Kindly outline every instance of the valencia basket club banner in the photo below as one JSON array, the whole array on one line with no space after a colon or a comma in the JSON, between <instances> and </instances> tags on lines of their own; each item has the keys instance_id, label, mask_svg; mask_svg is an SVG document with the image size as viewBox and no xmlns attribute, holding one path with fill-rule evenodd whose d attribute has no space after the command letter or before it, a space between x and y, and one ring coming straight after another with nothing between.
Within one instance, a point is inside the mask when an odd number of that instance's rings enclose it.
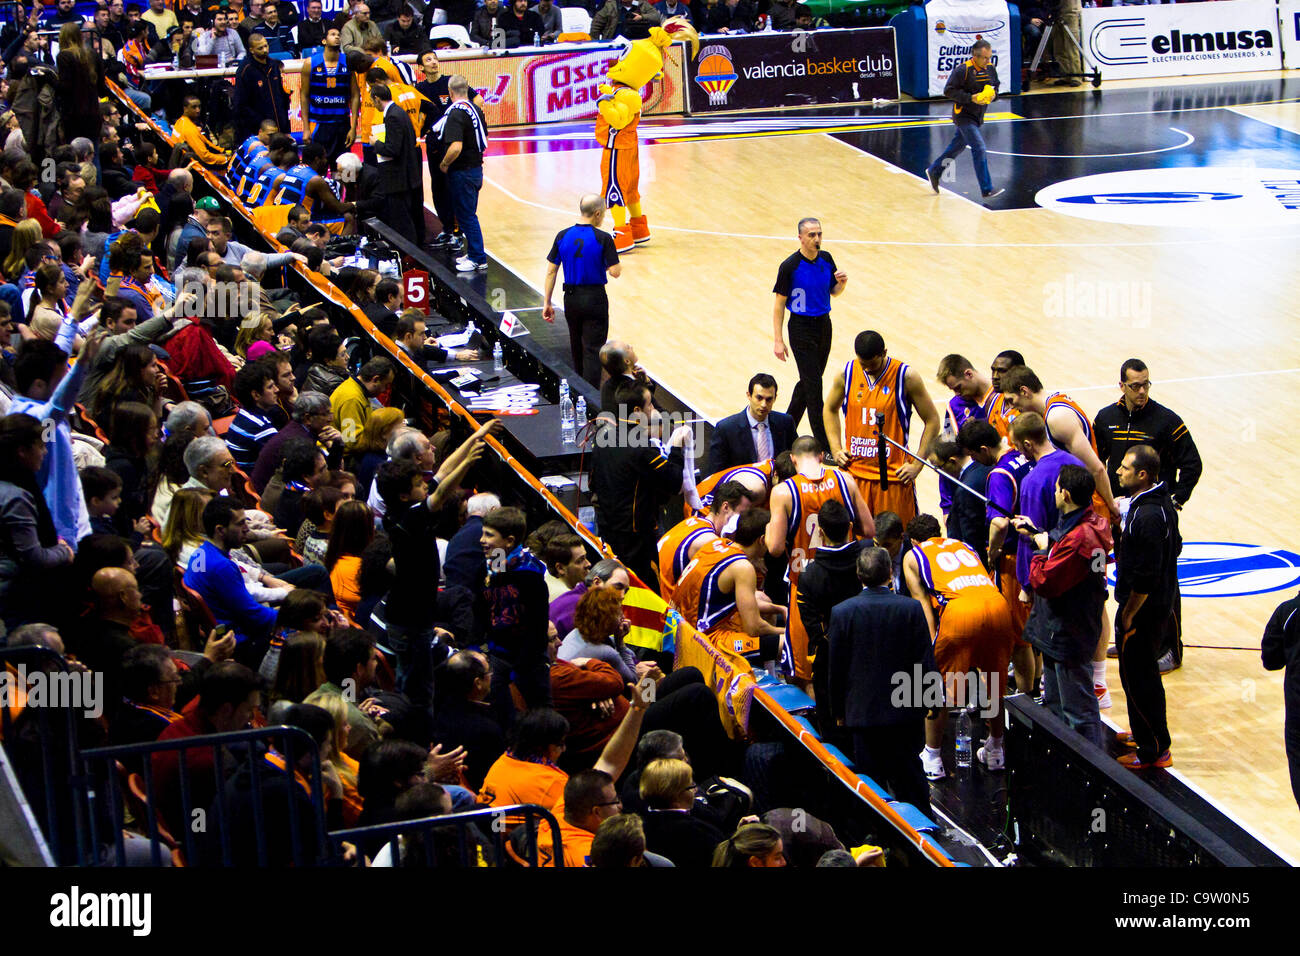
<instances>
[{"instance_id":1,"label":"valencia basket club banner","mask_svg":"<svg viewBox=\"0 0 1300 956\"><path fill-rule=\"evenodd\" d=\"M941 97L953 69L969 59L971 46L979 39L987 40L992 48L992 62L1003 85L1002 92L1008 92L1011 82L1011 71L1020 69L1012 54L1012 20L1007 3L1002 0L930 0L925 6L928 56L928 95Z\"/></svg>"},{"instance_id":2,"label":"valencia basket club banner","mask_svg":"<svg viewBox=\"0 0 1300 956\"><path fill-rule=\"evenodd\" d=\"M731 36L710 36L702 39L698 57L688 65L689 109L693 113L839 104L898 98L897 55L892 27L858 29L776 32Z\"/></svg>"},{"instance_id":3,"label":"valencia basket club banner","mask_svg":"<svg viewBox=\"0 0 1300 956\"><path fill-rule=\"evenodd\" d=\"M1132 7L1085 8L1082 15L1083 43L1086 54L1097 65L1105 79L1158 77L1281 69L1282 64L1277 5L1271 0L1227 0L1211 3L1193 3Z\"/></svg>"}]
</instances>

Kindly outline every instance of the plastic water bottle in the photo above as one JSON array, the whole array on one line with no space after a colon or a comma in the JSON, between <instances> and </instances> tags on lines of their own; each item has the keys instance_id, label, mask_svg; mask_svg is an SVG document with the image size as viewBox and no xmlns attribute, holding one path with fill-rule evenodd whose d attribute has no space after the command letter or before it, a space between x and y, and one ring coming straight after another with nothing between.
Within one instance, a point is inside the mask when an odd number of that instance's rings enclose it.
<instances>
[{"instance_id":1,"label":"plastic water bottle","mask_svg":"<svg viewBox=\"0 0 1300 956\"><path fill-rule=\"evenodd\" d=\"M505 366L503 358L503 351L500 342L494 344L492 355L493 355L493 364L494 372L500 373L504 370Z\"/></svg>"},{"instance_id":2,"label":"plastic water bottle","mask_svg":"<svg viewBox=\"0 0 1300 956\"><path fill-rule=\"evenodd\" d=\"M539 33L535 32L534 31L532 43L533 47L541 47L541 38Z\"/></svg>"},{"instance_id":3,"label":"plastic water bottle","mask_svg":"<svg viewBox=\"0 0 1300 956\"><path fill-rule=\"evenodd\" d=\"M562 380L560 388L560 406L562 441L566 445L576 444L575 414L574 406L570 396L569 387L566 380Z\"/></svg>"},{"instance_id":4,"label":"plastic water bottle","mask_svg":"<svg viewBox=\"0 0 1300 956\"><path fill-rule=\"evenodd\" d=\"M584 396L579 395L576 401L575 410L575 426L577 431L581 432L585 427L587 423L587 404Z\"/></svg>"},{"instance_id":5,"label":"plastic water bottle","mask_svg":"<svg viewBox=\"0 0 1300 956\"><path fill-rule=\"evenodd\" d=\"M226 67L227 57L227 52L223 49L218 52L218 64L219 68L223 69Z\"/></svg>"},{"instance_id":6,"label":"plastic water bottle","mask_svg":"<svg viewBox=\"0 0 1300 956\"><path fill-rule=\"evenodd\" d=\"M174 70L179 70L180 66L179 55L179 50L173 53L172 64Z\"/></svg>"},{"instance_id":7,"label":"plastic water bottle","mask_svg":"<svg viewBox=\"0 0 1300 956\"><path fill-rule=\"evenodd\" d=\"M956 764L959 770L964 769L969 769L971 765L971 719L967 710L963 707L959 713L957 724L955 747Z\"/></svg>"}]
</instances>

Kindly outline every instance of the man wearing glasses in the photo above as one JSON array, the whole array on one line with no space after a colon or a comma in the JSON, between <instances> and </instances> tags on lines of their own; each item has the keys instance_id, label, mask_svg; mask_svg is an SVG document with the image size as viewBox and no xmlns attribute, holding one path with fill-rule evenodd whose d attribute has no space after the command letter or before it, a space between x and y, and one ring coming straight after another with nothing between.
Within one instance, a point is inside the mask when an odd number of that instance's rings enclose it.
<instances>
[{"instance_id":1,"label":"man wearing glasses","mask_svg":"<svg viewBox=\"0 0 1300 956\"><path fill-rule=\"evenodd\" d=\"M1094 428L1098 454L1105 462L1112 490L1117 497L1123 494L1119 482L1118 471L1127 451L1136 445L1150 445L1160 456L1159 481L1170 489L1175 509L1182 510L1199 480L1203 469L1201 457L1186 425L1178 414L1150 398L1152 384L1148 367L1139 358L1130 358L1122 364L1120 372L1120 399L1103 408L1095 415ZM1173 602L1175 611L1159 645L1161 673L1180 667L1182 658L1180 597L1176 590Z\"/></svg>"}]
</instances>

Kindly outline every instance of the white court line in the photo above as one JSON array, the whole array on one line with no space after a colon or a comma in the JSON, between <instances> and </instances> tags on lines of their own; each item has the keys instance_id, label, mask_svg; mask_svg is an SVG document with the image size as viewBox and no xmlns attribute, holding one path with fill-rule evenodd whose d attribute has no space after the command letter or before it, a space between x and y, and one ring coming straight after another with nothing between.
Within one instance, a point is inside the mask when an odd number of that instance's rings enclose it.
<instances>
[{"instance_id":1,"label":"white court line","mask_svg":"<svg viewBox=\"0 0 1300 956\"><path fill-rule=\"evenodd\" d=\"M1091 158L1113 158L1146 155L1181 149L1195 142L1195 137L1191 134L1173 127L1168 128L1173 131L1187 138L1182 143L1162 148L1128 152L1101 154L1040 154L999 151L985 148L987 153L995 155L1036 158L1066 158L1070 159Z\"/></svg>"},{"instance_id":2,"label":"white court line","mask_svg":"<svg viewBox=\"0 0 1300 956\"><path fill-rule=\"evenodd\" d=\"M1212 806L1238 827L1252 837L1258 842L1293 867L1298 864L1291 858L1258 833L1242 819L1229 813L1216 799L1190 780L1186 775L1174 768L1161 768L1199 796L1207 803ZM1124 729L1116 723L1105 713L1101 713L1100 718L1102 723L1118 734Z\"/></svg>"},{"instance_id":3,"label":"white court line","mask_svg":"<svg viewBox=\"0 0 1300 956\"><path fill-rule=\"evenodd\" d=\"M1155 385L1169 384L1238 378L1299 373L1300 368L1287 368L1289 369L1266 370L1166 379L1160 379ZM1073 386L1061 390L1068 393L1107 389L1118 389L1118 383L1103 385Z\"/></svg>"},{"instance_id":4,"label":"white court line","mask_svg":"<svg viewBox=\"0 0 1300 956\"><path fill-rule=\"evenodd\" d=\"M1002 248L1089 248L1152 247L1190 245L1223 245L1235 242L1280 241L1300 239L1300 232L1275 235L1238 235L1222 232L1213 238L1137 241L1061 242L993 242L985 241L951 242L835 238L834 243L842 245L894 246L901 247ZM655 229L722 238L790 242L789 234L770 235L738 233L673 226L656 221ZM572 211L550 206L523 198L493 178L485 175L483 180L520 204L572 219ZM862 156L875 159L917 181L914 175L889 162L841 141L828 134L821 134ZM1016 210L993 210L960 194L949 191L951 195L988 212L1011 212Z\"/></svg>"}]
</instances>

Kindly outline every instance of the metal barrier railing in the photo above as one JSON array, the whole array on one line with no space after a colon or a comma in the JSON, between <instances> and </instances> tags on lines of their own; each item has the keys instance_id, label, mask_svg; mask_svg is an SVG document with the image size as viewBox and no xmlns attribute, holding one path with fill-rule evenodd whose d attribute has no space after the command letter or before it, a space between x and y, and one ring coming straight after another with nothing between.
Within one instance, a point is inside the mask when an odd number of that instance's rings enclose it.
<instances>
[{"instance_id":1,"label":"metal barrier railing","mask_svg":"<svg viewBox=\"0 0 1300 956\"><path fill-rule=\"evenodd\" d=\"M388 846L392 866L421 865L432 867L449 865L448 858L454 855L454 862L463 867L478 865L478 850L486 839L495 851L496 865L512 859L520 865L534 868L539 866L541 825L544 821L550 828L553 866L562 867L564 863L559 827L553 814L540 806L528 804L486 808L473 811L331 832L329 838L338 853L345 841L360 848ZM517 828L522 828L528 839L524 840L524 856L520 857L509 836ZM435 832L454 830L454 846L438 842ZM514 825L507 826L508 819L518 819Z\"/></svg>"},{"instance_id":2,"label":"metal barrier railing","mask_svg":"<svg viewBox=\"0 0 1300 956\"><path fill-rule=\"evenodd\" d=\"M91 811L90 847L111 844L112 864L125 865L128 859L124 831L128 808L150 843L150 862L157 867L179 850L184 861L208 864L267 866L292 862L296 867L329 862L319 748L311 736L301 729L284 725L162 741L88 749L81 753L88 775L101 781L107 792L87 791L85 800ZM96 811L104 802L113 833L100 835ZM271 785L283 790L285 813L279 816L276 798L266 792ZM311 761L305 772L299 769L302 759ZM302 835L311 831L310 847ZM246 786L246 800L238 791ZM139 770L129 769L139 759Z\"/></svg>"},{"instance_id":3,"label":"metal barrier railing","mask_svg":"<svg viewBox=\"0 0 1300 956\"><path fill-rule=\"evenodd\" d=\"M88 826L86 807L74 796L83 782L78 750L78 704L90 708L94 701L81 699L81 673L75 672L62 655L40 645L0 649L0 680L5 681L4 706L0 706L0 737L53 855L61 865L84 861L79 855Z\"/></svg>"}]
</instances>

